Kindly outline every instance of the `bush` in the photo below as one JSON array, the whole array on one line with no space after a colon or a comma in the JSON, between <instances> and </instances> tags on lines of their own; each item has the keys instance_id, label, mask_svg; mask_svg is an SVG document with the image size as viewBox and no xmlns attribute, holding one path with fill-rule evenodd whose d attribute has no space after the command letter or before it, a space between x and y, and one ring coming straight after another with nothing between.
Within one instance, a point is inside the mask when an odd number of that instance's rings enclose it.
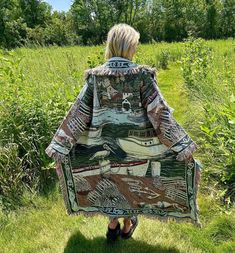
<instances>
[{"instance_id":1,"label":"bush","mask_svg":"<svg viewBox=\"0 0 235 253\"><path fill-rule=\"evenodd\" d=\"M203 133L203 141L205 146L204 148L209 150L206 152L208 156L207 166L211 168L208 171L208 176L213 177L218 185L222 185L226 190L221 194L225 201L231 204L231 202L235 202L235 134L235 105L232 95L231 101L217 109L212 107L208 103L205 107L205 118L201 124L200 128Z\"/></svg>"},{"instance_id":2,"label":"bush","mask_svg":"<svg viewBox=\"0 0 235 253\"><path fill-rule=\"evenodd\" d=\"M205 163L205 175L210 181L210 179L215 181L217 186L223 190L218 191L218 197L222 197L222 199L230 205L231 202L235 202L235 135L235 99L233 94L234 90L234 86L231 82L235 81L231 77L231 71L227 60L223 60L224 67L223 74L221 70L222 66L218 71L213 61L214 57L212 49L207 46L205 40L191 38L186 42L184 54L181 60L183 75L186 87L190 95L191 99L200 104L204 111L204 116L200 123L199 121L201 131L197 134L201 137L201 147L204 155ZM227 58L227 55L222 56Z\"/></svg>"},{"instance_id":3,"label":"bush","mask_svg":"<svg viewBox=\"0 0 235 253\"><path fill-rule=\"evenodd\" d=\"M164 70L168 68L168 66L170 58L170 52L167 50L161 50L161 51L158 62L158 67L164 69Z\"/></svg>"},{"instance_id":4,"label":"bush","mask_svg":"<svg viewBox=\"0 0 235 253\"><path fill-rule=\"evenodd\" d=\"M0 95L1 100L0 109L0 149L2 154L0 162L0 167L1 173L0 177L1 183L0 192L1 198L5 208L12 207L7 203L13 203L20 202L20 197L24 188L30 189L32 191L44 192L47 187L52 186L55 178L55 172L48 169L54 164L49 165L50 160L45 153L45 149L48 144L48 140L51 135L51 121L48 120L48 116L42 105L40 98L32 99L24 81L24 76L20 67L21 58L16 57L12 51L2 58L0 82L5 88Z\"/></svg>"},{"instance_id":5,"label":"bush","mask_svg":"<svg viewBox=\"0 0 235 253\"><path fill-rule=\"evenodd\" d=\"M14 20L6 22L5 27L4 35L5 43L4 47L9 48L20 47L24 45L26 41L27 33L27 26L23 19L21 18L16 19L18 20Z\"/></svg>"},{"instance_id":6,"label":"bush","mask_svg":"<svg viewBox=\"0 0 235 253\"><path fill-rule=\"evenodd\" d=\"M181 67L185 84L187 89L191 91L190 93L193 97L197 96L197 99L202 99L206 100L212 98L212 90L210 85L209 74L211 71L212 66L211 63L213 60L213 53L211 48L206 45L204 40L200 38L195 40L193 37L190 37L185 44L184 54L181 59Z\"/></svg>"}]
</instances>

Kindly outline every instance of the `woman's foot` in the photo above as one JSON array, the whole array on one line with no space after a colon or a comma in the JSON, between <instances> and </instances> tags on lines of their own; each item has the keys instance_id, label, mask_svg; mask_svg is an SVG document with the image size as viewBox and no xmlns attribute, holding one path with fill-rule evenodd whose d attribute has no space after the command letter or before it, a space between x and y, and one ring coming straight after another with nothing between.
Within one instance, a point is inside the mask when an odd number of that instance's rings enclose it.
<instances>
[{"instance_id":1,"label":"woman's foot","mask_svg":"<svg viewBox=\"0 0 235 253\"><path fill-rule=\"evenodd\" d=\"M121 231L121 238L125 239L129 239L131 237L135 230L138 224L138 221L137 216L134 216L130 218L125 218L124 221L124 226L122 230Z\"/></svg>"},{"instance_id":2,"label":"woman's foot","mask_svg":"<svg viewBox=\"0 0 235 253\"><path fill-rule=\"evenodd\" d=\"M106 233L107 242L110 243L114 243L117 239L120 234L121 228L120 229L120 224L117 218L113 219L112 219L108 226L108 229Z\"/></svg>"},{"instance_id":3,"label":"woman's foot","mask_svg":"<svg viewBox=\"0 0 235 253\"><path fill-rule=\"evenodd\" d=\"M117 226L119 222L117 218L113 218L115 219L112 219L108 225L108 228L113 229L115 229Z\"/></svg>"},{"instance_id":4,"label":"woman's foot","mask_svg":"<svg viewBox=\"0 0 235 253\"><path fill-rule=\"evenodd\" d=\"M128 233L133 225L131 219L129 218L124 218L124 223L123 221L124 225L122 231L122 232L127 233Z\"/></svg>"}]
</instances>

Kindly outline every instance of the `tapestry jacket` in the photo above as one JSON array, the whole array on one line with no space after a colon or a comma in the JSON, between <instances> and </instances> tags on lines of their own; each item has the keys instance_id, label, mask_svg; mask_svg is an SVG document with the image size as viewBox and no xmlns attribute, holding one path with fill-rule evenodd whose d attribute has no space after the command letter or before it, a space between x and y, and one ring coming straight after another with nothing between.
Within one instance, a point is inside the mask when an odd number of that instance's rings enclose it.
<instances>
[{"instance_id":1,"label":"tapestry jacket","mask_svg":"<svg viewBox=\"0 0 235 253\"><path fill-rule=\"evenodd\" d=\"M192 156L197 147L195 143L173 116L173 110L167 103L159 89L156 76L156 69L146 65L137 64L125 58L119 57L113 57L103 64L85 71L84 84L74 103L66 114L45 151L52 158L56 161L56 169L68 214L78 214L82 212L86 215L92 215L99 213L113 217L129 217L140 214L148 215L164 221L174 218L178 221L188 221L200 226L199 213L197 202L197 180L196 176L198 165Z\"/></svg>"},{"instance_id":2,"label":"tapestry jacket","mask_svg":"<svg viewBox=\"0 0 235 253\"><path fill-rule=\"evenodd\" d=\"M186 132L180 124L178 124L173 115L173 110L168 104L164 98L159 88L156 75L156 69L146 65L137 64L125 58L119 57L112 57L103 64L94 68L86 69L84 77L84 85L73 104L65 116L45 151L49 157L53 158L56 162L63 162L66 155L71 154L76 155L77 167L84 168L91 166L100 166L102 160L106 157L113 163L117 163L125 161L138 161L157 158L167 154L175 154L177 160L181 161L188 158L196 150L197 145Z\"/></svg>"}]
</instances>

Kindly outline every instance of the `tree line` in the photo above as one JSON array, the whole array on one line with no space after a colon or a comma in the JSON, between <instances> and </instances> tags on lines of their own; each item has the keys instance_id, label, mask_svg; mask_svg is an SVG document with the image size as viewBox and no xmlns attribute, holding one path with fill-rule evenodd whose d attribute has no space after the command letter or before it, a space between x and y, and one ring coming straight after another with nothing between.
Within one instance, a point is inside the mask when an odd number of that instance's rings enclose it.
<instances>
[{"instance_id":1,"label":"tree line","mask_svg":"<svg viewBox=\"0 0 235 253\"><path fill-rule=\"evenodd\" d=\"M10 48L33 45L44 45L42 46L55 45L63 46L70 45L95 45L104 43L106 39L107 33L114 24L121 23L126 23L132 26L140 32L140 43L147 43L157 41L181 41L191 35L208 39L214 39L234 37L235 33L235 0L74 0L68 12L52 11L52 7L46 2L39 0L0 0L0 47L6 48Z\"/></svg>"}]
</instances>

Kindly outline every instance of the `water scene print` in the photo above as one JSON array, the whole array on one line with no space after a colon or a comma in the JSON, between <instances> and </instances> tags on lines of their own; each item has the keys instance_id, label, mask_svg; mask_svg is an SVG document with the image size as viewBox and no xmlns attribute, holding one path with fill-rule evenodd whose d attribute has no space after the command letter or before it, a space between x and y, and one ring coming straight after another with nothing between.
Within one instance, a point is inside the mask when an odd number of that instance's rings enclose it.
<instances>
[{"instance_id":1,"label":"water scene print","mask_svg":"<svg viewBox=\"0 0 235 253\"><path fill-rule=\"evenodd\" d=\"M134 64L129 68L137 74L131 77L127 74L119 76L99 74L108 69L108 65L101 65L98 69L92 69L95 73L88 74L87 82L54 138L53 148L64 154L61 166L61 187L68 190L63 191L68 213L75 214L82 212L92 215L99 212L107 215L124 217L134 214L141 214L152 215L160 219L174 218L186 220L195 224L200 224L199 220L196 199L195 173L197 164L195 160L187 161L177 159L177 155L193 148L194 143L181 126L172 118L171 111L158 90L152 75L151 69ZM111 59L108 63L112 61L127 61L122 59ZM77 136L74 144L73 136ZM155 112L154 116L149 113ZM68 133L68 128L72 134Z\"/></svg>"}]
</instances>

